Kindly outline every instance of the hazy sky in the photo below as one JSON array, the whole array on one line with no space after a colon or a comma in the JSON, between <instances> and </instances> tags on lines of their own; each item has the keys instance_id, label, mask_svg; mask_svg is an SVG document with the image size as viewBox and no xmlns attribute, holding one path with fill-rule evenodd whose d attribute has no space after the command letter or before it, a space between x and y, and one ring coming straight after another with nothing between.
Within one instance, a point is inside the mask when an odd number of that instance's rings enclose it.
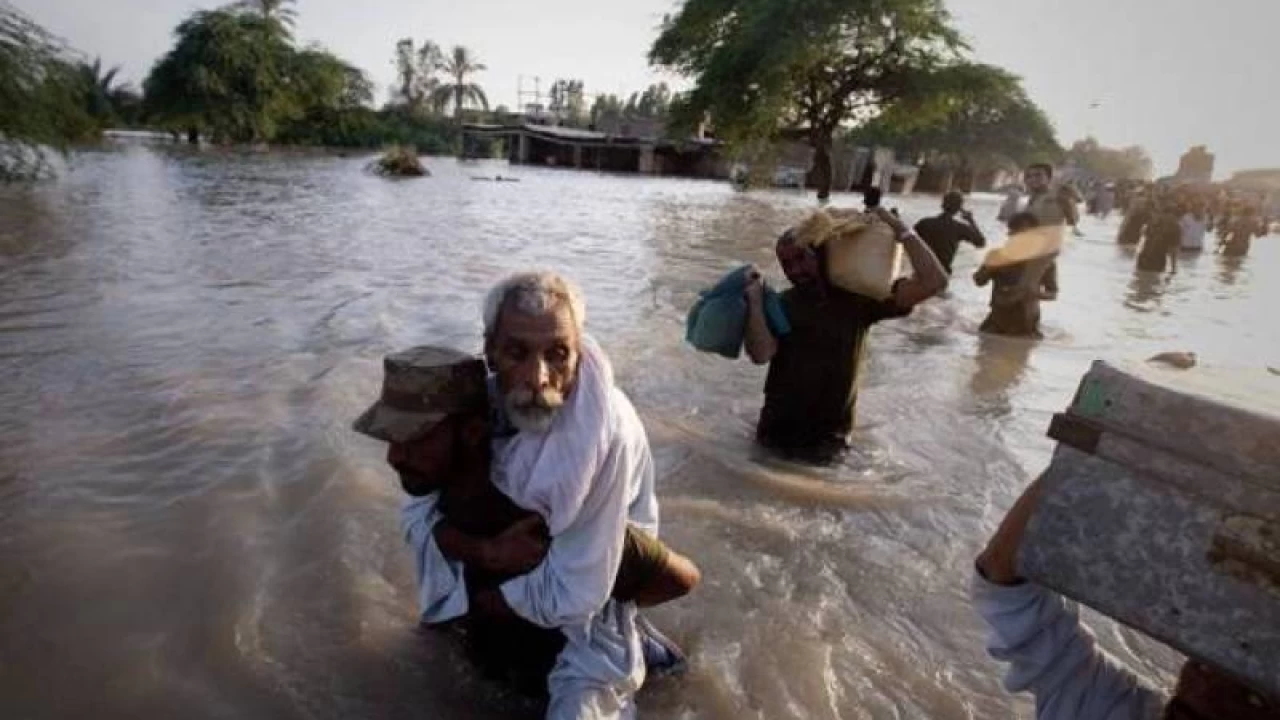
<instances>
[{"instance_id":1,"label":"hazy sky","mask_svg":"<svg viewBox=\"0 0 1280 720\"><path fill-rule=\"evenodd\" d=\"M1174 171L1179 154L1193 144L1206 144L1218 157L1217 177L1248 167L1280 167L1280 94L1274 90L1280 60L1274 41L1280 29L1280 0L971 0L946 0L979 59L1005 67L1022 76L1031 95L1050 114L1065 145L1091 132L1107 145L1143 144L1151 152L1160 175ZM299 0L298 39L318 42L370 73L382 91L394 80L391 59L394 43L401 37L429 38L444 46L463 44L474 50L490 69L479 77L492 103L516 107L518 79L523 74L527 91L540 76L543 92L555 77L583 78L588 93L628 93L662 77L649 69L644 58L663 15L678 4L670 0ZM223 4L201 0L9 0L81 51L123 65L125 77L139 84L153 61L172 44L172 28L191 11Z\"/></svg>"}]
</instances>

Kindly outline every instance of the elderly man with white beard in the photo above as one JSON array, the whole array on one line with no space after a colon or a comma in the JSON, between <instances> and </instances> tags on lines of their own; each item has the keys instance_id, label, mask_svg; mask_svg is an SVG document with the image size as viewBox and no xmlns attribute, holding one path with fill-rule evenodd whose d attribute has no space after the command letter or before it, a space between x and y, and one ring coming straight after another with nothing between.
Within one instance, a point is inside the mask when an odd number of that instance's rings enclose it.
<instances>
[{"instance_id":1,"label":"elderly man with white beard","mask_svg":"<svg viewBox=\"0 0 1280 720\"><path fill-rule=\"evenodd\" d=\"M423 621L436 624L470 612L499 617L513 614L543 628L558 628L567 639L548 680L548 719L634 718L634 695L646 677L637 606L609 597L622 560L627 523L656 536L658 521L653 462L643 425L627 397L615 386L608 358L583 328L585 311L579 291L564 279L551 273L530 273L511 276L490 291L485 304L485 355L491 371L490 397L495 410L492 483L518 505L543 517L551 539L544 560L531 571L468 599L463 569L470 539L456 537L431 504L409 505L404 517L407 538L417 553Z\"/></svg>"}]
</instances>

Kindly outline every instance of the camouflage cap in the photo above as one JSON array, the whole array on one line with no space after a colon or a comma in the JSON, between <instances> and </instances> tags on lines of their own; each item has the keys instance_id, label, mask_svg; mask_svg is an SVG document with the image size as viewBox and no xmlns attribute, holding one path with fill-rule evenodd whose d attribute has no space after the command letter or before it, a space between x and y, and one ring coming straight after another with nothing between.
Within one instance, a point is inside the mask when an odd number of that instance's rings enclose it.
<instances>
[{"instance_id":1,"label":"camouflage cap","mask_svg":"<svg viewBox=\"0 0 1280 720\"><path fill-rule=\"evenodd\" d=\"M384 359L384 379L381 398L353 423L353 430L389 442L406 442L421 436L450 414L462 412L483 412L487 410L487 368L479 357L449 348L422 346L387 355Z\"/></svg>"}]
</instances>

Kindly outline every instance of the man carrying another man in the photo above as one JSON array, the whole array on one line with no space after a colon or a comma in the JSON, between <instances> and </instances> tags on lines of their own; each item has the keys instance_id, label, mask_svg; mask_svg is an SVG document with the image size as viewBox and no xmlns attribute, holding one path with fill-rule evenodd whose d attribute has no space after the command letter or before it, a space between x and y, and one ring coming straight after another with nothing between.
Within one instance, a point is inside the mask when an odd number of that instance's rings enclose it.
<instances>
[{"instance_id":1,"label":"man carrying another man","mask_svg":"<svg viewBox=\"0 0 1280 720\"><path fill-rule=\"evenodd\" d=\"M546 683L550 693L549 718L616 718L634 715L633 695L645 678L645 650L636 607L685 595L699 580L696 566L658 543L653 463L642 424L626 396L615 386L607 357L583 329L584 307L578 290L554 274L524 274L511 277L491 291L485 308L485 354L493 374L486 392L496 418L490 427L477 412L477 381L484 369L464 360L448 364L447 383L420 368L388 375L382 402L356 424L358 429L393 441L388 457L410 493L428 493L407 505L403 518L407 539L415 553L423 622L437 624L468 616L470 627L480 633L492 622L505 630L486 636L500 646L506 629L531 625L556 631L562 645ZM512 631L506 651L530 650L521 639L535 636ZM424 427L402 417L413 413L435 420ZM409 426L394 435L385 428L402 420ZM439 351L417 359L440 363ZM439 408L430 398L452 397Z\"/></svg>"},{"instance_id":2,"label":"man carrying another man","mask_svg":"<svg viewBox=\"0 0 1280 720\"><path fill-rule=\"evenodd\" d=\"M846 449L854 420L858 374L869 328L881 320L906 316L918 304L946 289L948 274L924 242L891 213L879 206L873 212L880 221L888 224L907 251L915 275L895 281L890 298L878 300L837 288L828 281L825 246L804 245L791 230L778 239L775 252L784 273L794 286L782 293L782 302L792 329L788 335L778 338L771 333L763 309L763 283L758 272L747 288L748 316L744 342L747 353L755 364L770 364L765 389L765 402L757 427L757 440L763 445L791 457L816 462L830 462Z\"/></svg>"}]
</instances>

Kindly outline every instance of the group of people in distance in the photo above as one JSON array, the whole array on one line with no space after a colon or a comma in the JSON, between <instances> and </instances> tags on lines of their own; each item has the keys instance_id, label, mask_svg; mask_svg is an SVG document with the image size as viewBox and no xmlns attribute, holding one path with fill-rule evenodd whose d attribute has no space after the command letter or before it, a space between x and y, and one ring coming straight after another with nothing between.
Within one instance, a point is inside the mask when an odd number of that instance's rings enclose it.
<instances>
[{"instance_id":1,"label":"group of people in distance","mask_svg":"<svg viewBox=\"0 0 1280 720\"><path fill-rule=\"evenodd\" d=\"M1215 251L1223 256L1238 258L1248 255L1253 240L1270 232L1271 220L1264 210L1263 199L1238 192L1205 188L1151 184L1130 189L1123 208L1125 215L1116 241L1123 246L1140 246L1137 263L1138 270L1145 272L1176 271L1179 253L1202 253L1211 234L1216 231L1218 242Z\"/></svg>"},{"instance_id":2,"label":"group of people in distance","mask_svg":"<svg viewBox=\"0 0 1280 720\"><path fill-rule=\"evenodd\" d=\"M385 357L381 398L355 422L355 430L388 443L387 460L408 497L400 519L416 575L421 623L457 632L481 669L544 700L546 717L556 720L609 720L636 717L635 695L649 676L680 670L687 662L679 647L655 628L640 610L686 597L702 582L697 564L660 540L655 466L644 424L628 398L616 385L609 357L585 329L586 303L577 286L553 272L516 273L491 288L484 305L483 358L446 347L419 347ZM806 244L789 230L775 242L775 257L792 286L779 294L790 331L776 334L765 315L765 286L758 270L746 284L745 348L752 362L769 365L756 435L760 444L788 458L828 463L846 449L854 423L859 371L873 324L903 316L947 287L950 265L960 243L987 244L959 194L946 195L942 214L909 227L893 212L876 206L873 216L891 229L911 261L912 275L895 281L889 298L875 299L835 287L826 276L826 246ZM1013 559L1035 497L1035 485L1013 509L975 565L974 604L993 630L992 655L1010 665L1008 688L1035 692L1038 716L1046 720L1103 720L1165 717L1180 720L1280 720L1272 701L1198 662L1189 664L1171 701L1102 653L1065 600L1018 577ZM994 283L988 329L1034 331L1039 299L1051 296L1054 246L1041 253L1006 253L1006 263L984 264L975 280ZM1044 226L1059 231L1073 220L1073 203L1051 187L1052 167L1037 165L1024 173L1030 197L1008 219L1014 238Z\"/></svg>"}]
</instances>

